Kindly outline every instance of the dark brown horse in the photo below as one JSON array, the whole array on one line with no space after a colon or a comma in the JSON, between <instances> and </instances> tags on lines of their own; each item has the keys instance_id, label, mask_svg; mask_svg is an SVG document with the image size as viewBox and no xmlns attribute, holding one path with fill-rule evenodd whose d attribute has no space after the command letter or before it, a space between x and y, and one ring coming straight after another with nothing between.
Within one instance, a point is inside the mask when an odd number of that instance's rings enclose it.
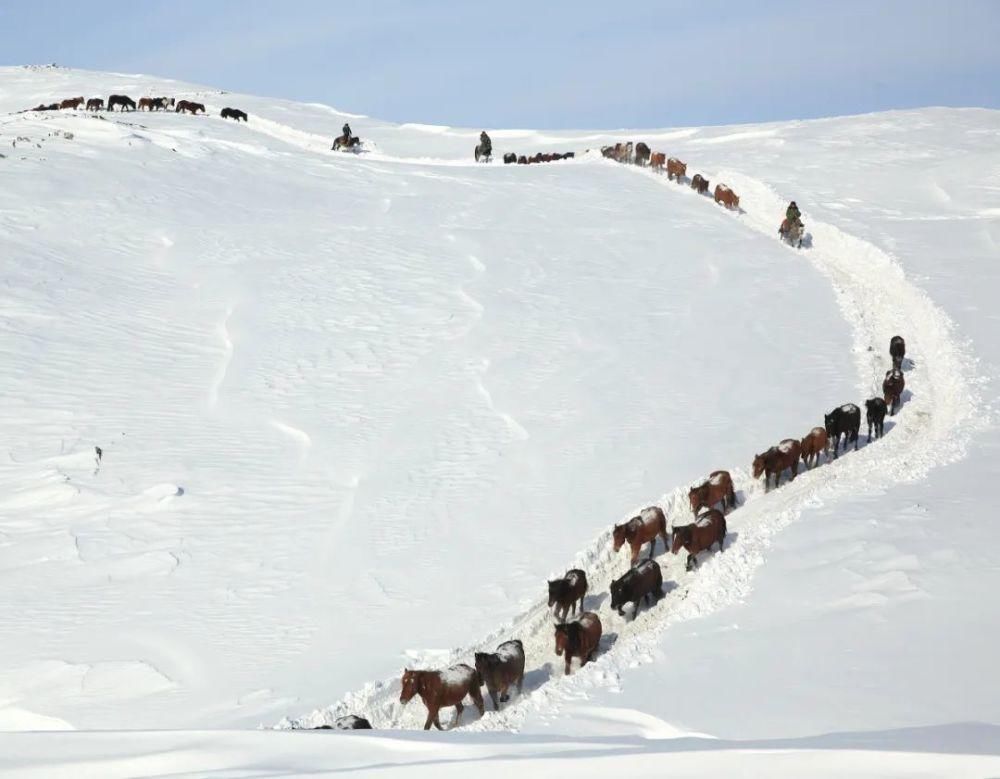
<instances>
[{"instance_id":1,"label":"dark brown horse","mask_svg":"<svg viewBox=\"0 0 1000 779\"><path fill-rule=\"evenodd\" d=\"M649 161L651 155L651 151L649 146L643 142L638 142L635 147L634 163L639 166L645 166Z\"/></svg>"},{"instance_id":2,"label":"dark brown horse","mask_svg":"<svg viewBox=\"0 0 1000 779\"><path fill-rule=\"evenodd\" d=\"M818 464L820 452L825 453L828 447L828 436L825 427L815 427L800 441L800 453L801 459L808 469Z\"/></svg>"},{"instance_id":3,"label":"dark brown horse","mask_svg":"<svg viewBox=\"0 0 1000 779\"><path fill-rule=\"evenodd\" d=\"M884 400L889 410L890 415L894 415L901 401L901 395L905 387L905 382L904 375L901 369L894 368L887 372L883 384L883 390Z\"/></svg>"},{"instance_id":4,"label":"dark brown horse","mask_svg":"<svg viewBox=\"0 0 1000 779\"><path fill-rule=\"evenodd\" d=\"M562 579L548 581L548 605L551 609L555 605L554 613L557 619L564 620L571 607L575 615L577 611L577 602L579 602L579 608L582 613L583 602L588 588L588 584L585 572L579 569L570 569Z\"/></svg>"},{"instance_id":5,"label":"dark brown horse","mask_svg":"<svg viewBox=\"0 0 1000 779\"><path fill-rule=\"evenodd\" d=\"M711 509L698 517L695 523L683 526L674 526L672 530L672 545L671 550L674 555L678 554L681 548L685 549L688 553L686 565L687 570L694 568L697 562L697 555L704 550L710 550L713 544L718 542L720 553L724 547L724 541L727 531L725 516L719 510Z\"/></svg>"},{"instance_id":6,"label":"dark brown horse","mask_svg":"<svg viewBox=\"0 0 1000 779\"><path fill-rule=\"evenodd\" d=\"M779 486L782 472L787 468L791 471L790 480L794 480L798 471L798 465L801 454L801 443L795 439L785 439L776 446L770 447L766 452L756 455L753 464L753 474L755 478L759 478L761 474L765 474L765 490L769 489L771 475L775 477L775 487Z\"/></svg>"},{"instance_id":7,"label":"dark brown horse","mask_svg":"<svg viewBox=\"0 0 1000 779\"><path fill-rule=\"evenodd\" d=\"M902 364L906 351L905 341L900 335L894 335L890 341L889 351L892 359L893 368L898 369L902 369Z\"/></svg>"},{"instance_id":8,"label":"dark brown horse","mask_svg":"<svg viewBox=\"0 0 1000 779\"><path fill-rule=\"evenodd\" d=\"M634 565L639 556L642 547L645 543L650 542L649 558L653 558L656 542L656 536L662 538L665 550L668 545L666 518L661 508L656 506L644 509L639 515L632 518L626 523L614 526L612 535L614 552L618 552L627 540L631 550L631 564Z\"/></svg>"},{"instance_id":9,"label":"dark brown horse","mask_svg":"<svg viewBox=\"0 0 1000 779\"><path fill-rule=\"evenodd\" d=\"M181 100L176 102L175 109L175 113L182 112L187 112L193 115L200 111L204 114L207 110L203 104L186 100Z\"/></svg>"},{"instance_id":10,"label":"dark brown horse","mask_svg":"<svg viewBox=\"0 0 1000 779\"><path fill-rule=\"evenodd\" d=\"M691 181L690 185L694 190L700 194L707 194L709 187L709 181L706 179L700 174L695 174Z\"/></svg>"},{"instance_id":11,"label":"dark brown horse","mask_svg":"<svg viewBox=\"0 0 1000 779\"><path fill-rule=\"evenodd\" d=\"M683 179L686 174L686 164L675 158L670 157L666 164L668 179L675 179L679 182Z\"/></svg>"},{"instance_id":12,"label":"dark brown horse","mask_svg":"<svg viewBox=\"0 0 1000 779\"><path fill-rule=\"evenodd\" d=\"M248 120L247 114L241 110L228 107L224 107L219 115L224 119L231 118L238 122L241 120L245 122Z\"/></svg>"},{"instance_id":13,"label":"dark brown horse","mask_svg":"<svg viewBox=\"0 0 1000 779\"><path fill-rule=\"evenodd\" d=\"M475 653L475 667L486 686L495 710L499 710L501 702L506 702L509 698L508 691L512 685L516 685L519 695L522 691L524 674L525 656L522 641L514 639L500 644L495 653Z\"/></svg>"},{"instance_id":14,"label":"dark brown horse","mask_svg":"<svg viewBox=\"0 0 1000 779\"><path fill-rule=\"evenodd\" d=\"M443 731L439 718L440 708L451 706L457 708L453 727L458 724L464 707L462 702L467 695L472 699L481 715L486 712L481 692L482 679L475 669L465 664L458 664L442 671L426 671L405 669L401 682L400 704L406 705L416 694L420 696L428 711L424 729L429 730L432 724Z\"/></svg>"},{"instance_id":15,"label":"dark brown horse","mask_svg":"<svg viewBox=\"0 0 1000 779\"><path fill-rule=\"evenodd\" d=\"M651 559L643 562L637 566L631 568L621 577L610 583L611 608L616 610L620 616L624 616L624 607L630 602L633 606L633 620L637 614L640 603L644 598L648 606L659 601L664 594L661 568L657 562Z\"/></svg>"},{"instance_id":16,"label":"dark brown horse","mask_svg":"<svg viewBox=\"0 0 1000 779\"><path fill-rule=\"evenodd\" d=\"M555 626L555 655L565 657L565 675L569 675L571 670L571 661L574 656L579 658L581 668L591 659L599 644L602 634L602 625L598 615L592 612L583 612L575 622L563 623Z\"/></svg>"},{"instance_id":17,"label":"dark brown horse","mask_svg":"<svg viewBox=\"0 0 1000 779\"><path fill-rule=\"evenodd\" d=\"M90 111L94 111L103 110L104 106L104 102L103 98L91 98L86 101L86 110Z\"/></svg>"},{"instance_id":18,"label":"dark brown horse","mask_svg":"<svg viewBox=\"0 0 1000 779\"><path fill-rule=\"evenodd\" d=\"M84 97L81 96L74 98L62 100L60 104L60 109L78 109L85 101Z\"/></svg>"},{"instance_id":19,"label":"dark brown horse","mask_svg":"<svg viewBox=\"0 0 1000 779\"><path fill-rule=\"evenodd\" d=\"M689 501L692 511L696 516L700 508L706 507L711 508L721 501L723 508L723 512L736 506L736 497L732 479L729 471L720 470L711 473L707 481L689 489Z\"/></svg>"},{"instance_id":20,"label":"dark brown horse","mask_svg":"<svg viewBox=\"0 0 1000 779\"><path fill-rule=\"evenodd\" d=\"M740 199L727 185L719 184L715 187L714 198L715 202L723 205L728 209L739 209Z\"/></svg>"},{"instance_id":21,"label":"dark brown horse","mask_svg":"<svg viewBox=\"0 0 1000 779\"><path fill-rule=\"evenodd\" d=\"M108 97L107 106L107 111L113 111L116 106L120 106L122 111L129 110L136 111L136 103L129 97L125 95L112 95Z\"/></svg>"}]
</instances>

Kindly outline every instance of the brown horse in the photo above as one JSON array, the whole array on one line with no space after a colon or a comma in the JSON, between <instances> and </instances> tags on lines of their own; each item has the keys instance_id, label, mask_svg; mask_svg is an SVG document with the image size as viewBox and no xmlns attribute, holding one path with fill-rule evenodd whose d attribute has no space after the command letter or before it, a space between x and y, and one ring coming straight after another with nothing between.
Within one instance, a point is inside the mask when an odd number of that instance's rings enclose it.
<instances>
[{"instance_id":1,"label":"brown horse","mask_svg":"<svg viewBox=\"0 0 1000 779\"><path fill-rule=\"evenodd\" d=\"M649 161L651 154L650 146L643 142L636 143L635 150L634 163L639 166L645 166Z\"/></svg>"},{"instance_id":2,"label":"brown horse","mask_svg":"<svg viewBox=\"0 0 1000 779\"><path fill-rule=\"evenodd\" d=\"M825 427L814 427L800 442L801 459L808 469L818 464L819 456L821 452L827 452L828 444L828 436Z\"/></svg>"},{"instance_id":3,"label":"brown horse","mask_svg":"<svg viewBox=\"0 0 1000 779\"><path fill-rule=\"evenodd\" d=\"M518 694L522 693L525 661L525 656L522 642L516 639L499 644L496 653L475 653L475 667L486 686L495 710L500 710L499 703L509 700L508 690L513 685L517 686Z\"/></svg>"},{"instance_id":4,"label":"brown horse","mask_svg":"<svg viewBox=\"0 0 1000 779\"><path fill-rule=\"evenodd\" d=\"M655 152L651 154L650 161L651 168L658 171L662 171L666 161L666 155L661 152Z\"/></svg>"},{"instance_id":5,"label":"brown horse","mask_svg":"<svg viewBox=\"0 0 1000 779\"><path fill-rule=\"evenodd\" d=\"M150 111L154 110L155 104L154 99L149 97L142 97L138 102L138 110L143 111L149 110Z\"/></svg>"},{"instance_id":6,"label":"brown horse","mask_svg":"<svg viewBox=\"0 0 1000 779\"><path fill-rule=\"evenodd\" d=\"M59 106L60 109L78 109L80 105L84 104L85 98L81 96L75 98L62 100Z\"/></svg>"},{"instance_id":7,"label":"brown horse","mask_svg":"<svg viewBox=\"0 0 1000 779\"><path fill-rule=\"evenodd\" d=\"M668 179L676 179L679 183L686 174L686 164L675 158L671 158L667 160L667 169Z\"/></svg>"},{"instance_id":8,"label":"brown horse","mask_svg":"<svg viewBox=\"0 0 1000 779\"><path fill-rule=\"evenodd\" d=\"M571 670L571 661L574 656L580 658L580 664L581 668L591 659L599 644L602 634L602 625L598 615L592 612L583 612L577 621L555 625L555 652L557 656L565 656L565 675L569 675Z\"/></svg>"},{"instance_id":9,"label":"brown horse","mask_svg":"<svg viewBox=\"0 0 1000 779\"><path fill-rule=\"evenodd\" d=\"M475 669L465 664L458 664L442 671L426 671L405 669L401 682L400 704L406 705L418 693L429 712L423 729L429 730L432 724L443 731L439 718L439 710L444 707L453 706L457 710L453 727L458 724L464 707L462 702L467 695L472 699L481 715L486 712L481 692L482 679Z\"/></svg>"},{"instance_id":10,"label":"brown horse","mask_svg":"<svg viewBox=\"0 0 1000 779\"><path fill-rule=\"evenodd\" d=\"M614 160L621 163L629 163L632 158L633 144L631 141L626 143L618 142L612 146L602 147L601 151L603 156Z\"/></svg>"},{"instance_id":11,"label":"brown horse","mask_svg":"<svg viewBox=\"0 0 1000 779\"><path fill-rule=\"evenodd\" d=\"M729 471L720 470L711 473L707 480L689 490L689 501L692 511L696 516L700 508L705 507L711 508L721 501L723 506L723 512L736 506L736 497L732 479Z\"/></svg>"},{"instance_id":12,"label":"brown horse","mask_svg":"<svg viewBox=\"0 0 1000 779\"><path fill-rule=\"evenodd\" d=\"M582 613L583 602L588 588L587 578L584 571L579 569L570 569L562 579L548 581L548 605L551 609L555 605L554 613L557 619L564 620L571 606L575 615L577 611L577 602L579 602L579 608Z\"/></svg>"},{"instance_id":13,"label":"brown horse","mask_svg":"<svg viewBox=\"0 0 1000 779\"><path fill-rule=\"evenodd\" d=\"M723 205L729 209L739 209L739 198L727 185L719 184L715 187L714 198L715 202Z\"/></svg>"},{"instance_id":14,"label":"brown horse","mask_svg":"<svg viewBox=\"0 0 1000 779\"><path fill-rule=\"evenodd\" d=\"M175 113L180 112L187 112L193 115L200 111L206 114L206 109L203 104L186 100L181 100L176 102L175 109Z\"/></svg>"},{"instance_id":15,"label":"brown horse","mask_svg":"<svg viewBox=\"0 0 1000 779\"><path fill-rule=\"evenodd\" d=\"M798 465L801 454L801 446L799 441L795 439L784 439L779 445L770 447L766 452L756 455L753 462L753 472L754 478L759 478L762 472L765 476L765 490L769 489L771 475L775 476L775 487L779 486L782 472L787 468L791 471L790 480L794 480L798 471Z\"/></svg>"},{"instance_id":16,"label":"brown horse","mask_svg":"<svg viewBox=\"0 0 1000 779\"><path fill-rule=\"evenodd\" d=\"M664 548L668 546L667 528L665 515L660 507L655 506L644 509L638 516L632 518L627 522L613 527L613 551L618 552L627 540L631 550L631 564L634 565L639 556L642 547L645 543L650 542L649 559L654 555L657 535L663 540Z\"/></svg>"},{"instance_id":17,"label":"brown horse","mask_svg":"<svg viewBox=\"0 0 1000 779\"><path fill-rule=\"evenodd\" d=\"M103 98L91 98L86 101L86 110L91 111L103 110L104 106L104 102Z\"/></svg>"},{"instance_id":18,"label":"brown horse","mask_svg":"<svg viewBox=\"0 0 1000 779\"><path fill-rule=\"evenodd\" d=\"M720 553L724 547L724 541L727 531L725 516L720 511L710 508L707 512L698 517L695 523L683 526L673 526L673 531L671 552L676 555L683 547L688 553L686 565L687 570L694 568L697 562L697 556L701 551L710 550L712 545L718 541Z\"/></svg>"},{"instance_id":19,"label":"brown horse","mask_svg":"<svg viewBox=\"0 0 1000 779\"><path fill-rule=\"evenodd\" d=\"M892 360L893 368L898 369L902 369L902 364L906 351L905 341L900 335L895 335L890 340L890 344L889 349Z\"/></svg>"},{"instance_id":20,"label":"brown horse","mask_svg":"<svg viewBox=\"0 0 1000 779\"><path fill-rule=\"evenodd\" d=\"M890 415L894 415L901 401L901 395L905 387L905 381L903 373L901 369L894 368L887 372L883 384L883 390L884 400L889 410Z\"/></svg>"},{"instance_id":21,"label":"brown horse","mask_svg":"<svg viewBox=\"0 0 1000 779\"><path fill-rule=\"evenodd\" d=\"M700 174L695 174L691 181L690 185L694 190L700 194L707 194L709 187L709 181L706 179Z\"/></svg>"}]
</instances>

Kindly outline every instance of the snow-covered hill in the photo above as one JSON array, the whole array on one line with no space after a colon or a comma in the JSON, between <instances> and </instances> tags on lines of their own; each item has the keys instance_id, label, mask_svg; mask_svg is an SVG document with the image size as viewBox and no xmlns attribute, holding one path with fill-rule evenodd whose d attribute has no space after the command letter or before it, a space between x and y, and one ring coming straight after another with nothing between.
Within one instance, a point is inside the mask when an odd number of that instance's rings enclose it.
<instances>
[{"instance_id":1,"label":"snow-covered hill","mask_svg":"<svg viewBox=\"0 0 1000 779\"><path fill-rule=\"evenodd\" d=\"M1000 722L993 648L1000 621L988 598L1000 578L989 500L1000 460L990 409L1000 351L992 307L1000 226L1000 115L990 111L932 109L803 123L604 134L491 131L496 152L577 151L577 160L524 167L471 163L478 130L388 124L336 111L154 79L58 69L0 68L0 214L3 452L0 468L0 580L9 596L0 629L0 726L9 730L192 729L323 722L347 710L367 715L378 728L420 726L423 706L396 703L400 668L437 666L513 636L528 645L527 694L480 720L467 711L463 730L517 730L521 737L449 733L432 739L265 732L137 736L98 770L105 775L313 768L420 762L427 749L459 764L500 756L542 768L595 750L671 759L678 776L727 771L731 754L758 754L772 776L843 768L816 755L835 746L856 772L875 764L902 775L933 751L948 775L984 771L1000 747L990 727L960 728L962 721ZM681 559L661 554L670 595L632 623L612 614L603 594L628 561L610 551L610 525L657 501L672 520L687 521L686 487L720 466L734 471L745 505L729 517L729 546L688 575ZM751 456L786 436L802 437L833 406L875 395L895 332L909 342L908 400L883 440L768 495L748 477ZM598 661L566 679L552 652L544 580L575 564L587 569L607 635ZM662 177L582 153L616 139L644 140L740 193L743 213L732 213ZM210 115L15 113L44 101L112 93L173 95L205 102ZM47 756L61 753L71 768L108 753L101 737L11 734L0 737L19 769L52 776ZM797 252L772 234L788 199L801 204L814 247ZM369 148L357 157L328 151L345 119ZM224 105L249 112L245 126L217 117ZM711 755L716 769L683 762L692 749ZM730 739L713 750L683 733ZM218 750L198 761L191 739ZM784 748L804 751L779 769Z\"/></svg>"}]
</instances>

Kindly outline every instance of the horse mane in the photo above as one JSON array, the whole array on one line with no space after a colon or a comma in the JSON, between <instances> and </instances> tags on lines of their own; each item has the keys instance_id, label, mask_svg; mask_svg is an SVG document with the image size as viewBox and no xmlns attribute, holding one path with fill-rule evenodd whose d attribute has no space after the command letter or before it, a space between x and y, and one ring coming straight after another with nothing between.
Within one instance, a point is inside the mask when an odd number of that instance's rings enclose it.
<instances>
[{"instance_id":1,"label":"horse mane","mask_svg":"<svg viewBox=\"0 0 1000 779\"><path fill-rule=\"evenodd\" d=\"M557 626L557 630L562 629L567 638L565 651L572 655L579 654L579 651L581 643L582 627L579 622L573 622L561 624Z\"/></svg>"}]
</instances>

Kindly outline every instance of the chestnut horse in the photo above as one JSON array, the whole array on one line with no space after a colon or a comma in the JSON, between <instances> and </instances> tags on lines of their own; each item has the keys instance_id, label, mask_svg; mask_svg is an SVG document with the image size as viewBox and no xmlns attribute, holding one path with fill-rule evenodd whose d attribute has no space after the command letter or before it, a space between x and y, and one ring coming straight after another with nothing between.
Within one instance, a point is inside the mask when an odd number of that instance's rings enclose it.
<instances>
[{"instance_id":1,"label":"chestnut horse","mask_svg":"<svg viewBox=\"0 0 1000 779\"><path fill-rule=\"evenodd\" d=\"M666 155L661 152L655 152L651 154L650 161L651 167L653 170L662 171L666 161Z\"/></svg>"},{"instance_id":2,"label":"chestnut horse","mask_svg":"<svg viewBox=\"0 0 1000 779\"><path fill-rule=\"evenodd\" d=\"M689 489L689 501L692 511L696 516L700 508L704 507L711 508L721 501L723 508L723 512L736 506L736 497L732 479L729 471L720 470L711 473L707 481Z\"/></svg>"},{"instance_id":3,"label":"chestnut horse","mask_svg":"<svg viewBox=\"0 0 1000 779\"><path fill-rule=\"evenodd\" d=\"M883 384L883 390L884 400L889 410L890 415L894 415L901 401L901 395L905 387L905 381L903 373L901 369L894 368L887 372Z\"/></svg>"},{"instance_id":4,"label":"chestnut horse","mask_svg":"<svg viewBox=\"0 0 1000 779\"><path fill-rule=\"evenodd\" d=\"M724 541L727 531L725 516L719 510L711 509L698 517L695 523L683 526L674 526L672 530L672 553L676 555L683 547L688 553L686 567L689 571L693 569L697 562L697 555L704 550L710 550L713 544L718 542L720 553L724 547Z\"/></svg>"},{"instance_id":5,"label":"chestnut horse","mask_svg":"<svg viewBox=\"0 0 1000 779\"><path fill-rule=\"evenodd\" d=\"M584 571L579 569L570 569L562 579L548 581L548 605L551 609L555 605L554 613L557 619L564 621L571 606L575 615L577 611L577 602L579 602L579 608L582 613L583 602L588 588L587 578Z\"/></svg>"},{"instance_id":6,"label":"chestnut horse","mask_svg":"<svg viewBox=\"0 0 1000 779\"><path fill-rule=\"evenodd\" d=\"M495 653L475 653L475 667L486 686L495 710L500 711L499 703L509 701L508 689L513 685L517 685L518 695L522 692L524 674L525 656L522 641L514 639L500 644Z\"/></svg>"},{"instance_id":7,"label":"chestnut horse","mask_svg":"<svg viewBox=\"0 0 1000 779\"><path fill-rule=\"evenodd\" d=\"M442 671L413 670L405 669L401 682L400 704L406 705L418 693L429 712L423 729L429 730L432 724L443 731L439 718L439 710L444 707L455 706L456 712L453 727L458 724L464 707L462 702L467 695L472 699L481 715L485 713L485 707L481 692L482 679L475 669L465 664L458 664Z\"/></svg>"},{"instance_id":8,"label":"chestnut horse","mask_svg":"<svg viewBox=\"0 0 1000 779\"><path fill-rule=\"evenodd\" d=\"M800 441L801 459L808 469L818 464L820 452L827 453L828 443L828 436L825 427L815 427Z\"/></svg>"},{"instance_id":9,"label":"chestnut horse","mask_svg":"<svg viewBox=\"0 0 1000 779\"><path fill-rule=\"evenodd\" d=\"M555 626L555 652L557 656L565 656L565 675L569 675L571 670L571 661L574 656L580 658L580 664L581 668L591 659L599 644L602 634L602 625L598 615L592 612L583 612L575 622L563 623Z\"/></svg>"},{"instance_id":10,"label":"chestnut horse","mask_svg":"<svg viewBox=\"0 0 1000 779\"><path fill-rule=\"evenodd\" d=\"M175 103L175 113L180 112L184 112L186 111L193 115L200 111L206 114L206 109L203 104L186 100L181 100Z\"/></svg>"},{"instance_id":11,"label":"chestnut horse","mask_svg":"<svg viewBox=\"0 0 1000 779\"><path fill-rule=\"evenodd\" d=\"M85 99L81 96L75 98L63 100L58 107L61 109L77 109L84 103Z\"/></svg>"},{"instance_id":12,"label":"chestnut horse","mask_svg":"<svg viewBox=\"0 0 1000 779\"><path fill-rule=\"evenodd\" d=\"M700 194L707 194L709 187L709 181L706 179L700 174L695 174L691 181L690 185L694 190Z\"/></svg>"},{"instance_id":13,"label":"chestnut horse","mask_svg":"<svg viewBox=\"0 0 1000 779\"><path fill-rule=\"evenodd\" d=\"M614 526L612 535L614 552L618 552L627 540L631 550L631 562L633 566L639 557L642 546L646 543L650 542L649 556L650 560L654 556L656 537L662 538L665 550L668 546L668 541L665 515L660 507L655 506L644 509L639 515L632 518L626 523Z\"/></svg>"},{"instance_id":14,"label":"chestnut horse","mask_svg":"<svg viewBox=\"0 0 1000 779\"><path fill-rule=\"evenodd\" d=\"M150 111L154 110L155 103L153 98L149 97L142 97L138 102L138 110L143 111Z\"/></svg>"},{"instance_id":15,"label":"chestnut horse","mask_svg":"<svg viewBox=\"0 0 1000 779\"><path fill-rule=\"evenodd\" d=\"M676 178L679 183L682 180L686 173L686 164L675 158L670 157L666 164L668 179Z\"/></svg>"},{"instance_id":16,"label":"chestnut horse","mask_svg":"<svg viewBox=\"0 0 1000 779\"><path fill-rule=\"evenodd\" d=\"M759 478L762 472L765 476L765 491L769 489L771 475L775 476L775 489L779 486L782 472L787 468L791 471L790 480L794 480L797 474L801 451L801 446L799 441L795 439L785 439L776 446L770 447L766 452L756 455L753 462L753 472L754 478Z\"/></svg>"},{"instance_id":17,"label":"chestnut horse","mask_svg":"<svg viewBox=\"0 0 1000 779\"><path fill-rule=\"evenodd\" d=\"M729 209L739 209L739 198L727 185L719 184L715 187L714 198L715 202L723 205Z\"/></svg>"}]
</instances>

